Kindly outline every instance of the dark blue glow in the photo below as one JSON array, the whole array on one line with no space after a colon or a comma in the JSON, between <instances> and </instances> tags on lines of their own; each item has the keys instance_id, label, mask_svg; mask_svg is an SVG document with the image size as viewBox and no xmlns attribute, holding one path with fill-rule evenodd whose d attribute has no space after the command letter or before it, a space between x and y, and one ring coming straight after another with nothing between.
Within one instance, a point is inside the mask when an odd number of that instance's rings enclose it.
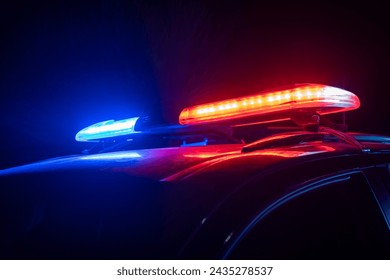
<instances>
[{"instance_id":1,"label":"dark blue glow","mask_svg":"<svg viewBox=\"0 0 390 280\"><path fill-rule=\"evenodd\" d=\"M116 120L109 120L97 123L87 127L81 130L77 133L75 137L76 141L84 142L87 141L94 141L102 139L114 137L127 135L137 133L134 128L136 123L139 118L137 117L127 119L115 121Z\"/></svg>"}]
</instances>

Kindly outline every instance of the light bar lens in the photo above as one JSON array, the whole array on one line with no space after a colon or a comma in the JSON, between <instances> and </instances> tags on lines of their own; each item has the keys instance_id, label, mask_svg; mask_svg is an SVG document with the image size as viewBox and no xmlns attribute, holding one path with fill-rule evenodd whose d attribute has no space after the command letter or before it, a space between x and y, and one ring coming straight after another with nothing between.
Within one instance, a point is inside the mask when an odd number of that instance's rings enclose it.
<instances>
[{"instance_id":1,"label":"light bar lens","mask_svg":"<svg viewBox=\"0 0 390 280\"><path fill-rule=\"evenodd\" d=\"M287 113L294 110L309 109L321 115L351 110L356 109L360 106L360 102L357 96L350 92L339 88L329 86L313 84L304 84L285 90L259 93L254 95L205 104L186 108L182 111L179 117L179 123L183 125L188 124L199 124L216 121L239 119L270 114L271 113Z\"/></svg>"},{"instance_id":2,"label":"light bar lens","mask_svg":"<svg viewBox=\"0 0 390 280\"><path fill-rule=\"evenodd\" d=\"M137 117L127 119L115 121L116 120L109 120L97 123L81 130L77 133L75 137L76 141L84 142L87 141L94 141L102 139L114 137L127 135L131 134L136 133L134 129L136 123L139 118Z\"/></svg>"}]
</instances>

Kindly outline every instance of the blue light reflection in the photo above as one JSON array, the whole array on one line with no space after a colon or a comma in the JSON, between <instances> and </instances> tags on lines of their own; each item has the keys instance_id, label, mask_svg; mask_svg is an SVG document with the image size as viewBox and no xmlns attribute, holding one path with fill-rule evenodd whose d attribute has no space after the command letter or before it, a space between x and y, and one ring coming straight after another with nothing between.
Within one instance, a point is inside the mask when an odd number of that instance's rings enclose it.
<instances>
[{"instance_id":1,"label":"blue light reflection","mask_svg":"<svg viewBox=\"0 0 390 280\"><path fill-rule=\"evenodd\" d=\"M80 157L80 159L85 160L125 160L130 159L139 158L142 156L141 155L135 152L117 152L117 153L97 154Z\"/></svg>"}]
</instances>

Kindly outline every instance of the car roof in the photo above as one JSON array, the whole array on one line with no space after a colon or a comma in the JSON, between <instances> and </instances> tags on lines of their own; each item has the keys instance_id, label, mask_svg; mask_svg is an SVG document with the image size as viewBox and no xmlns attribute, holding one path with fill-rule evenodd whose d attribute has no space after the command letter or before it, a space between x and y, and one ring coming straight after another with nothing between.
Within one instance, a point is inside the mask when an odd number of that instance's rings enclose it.
<instances>
[{"instance_id":1,"label":"car roof","mask_svg":"<svg viewBox=\"0 0 390 280\"><path fill-rule=\"evenodd\" d=\"M135 176L145 177L151 179L159 181L174 181L181 180L189 176L203 171L212 167L228 171L232 168L237 168L244 166L241 171L244 175L248 170L256 170L257 172L266 167L282 162L290 161L296 158L311 156L319 156L325 153L335 152L342 153L356 151L356 148L343 143L331 143L313 142L310 143L263 149L247 153L241 152L245 144L233 144L215 145L195 147L176 147L134 150L86 155L78 155L56 158L11 168L0 170L0 176L9 175L14 175L26 173L52 172L64 170L99 170L105 172L120 172Z\"/></svg>"}]
</instances>

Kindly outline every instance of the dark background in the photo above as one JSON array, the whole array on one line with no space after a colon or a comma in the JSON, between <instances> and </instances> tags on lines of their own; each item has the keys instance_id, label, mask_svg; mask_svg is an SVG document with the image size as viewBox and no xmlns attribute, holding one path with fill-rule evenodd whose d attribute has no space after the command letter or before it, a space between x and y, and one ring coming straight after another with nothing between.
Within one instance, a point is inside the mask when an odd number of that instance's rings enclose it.
<instances>
[{"instance_id":1,"label":"dark background","mask_svg":"<svg viewBox=\"0 0 390 280\"><path fill-rule=\"evenodd\" d=\"M386 6L367 2L350 4L324 2L298 3L274 1L125 1L63 1L14 1L0 5L0 110L1 124L0 169L48 157L77 153L85 148L84 144L75 142L74 137L77 131L91 124L108 119L122 119L143 114L152 114L162 121L170 123L175 122L181 109L186 106L251 93L255 91L300 82L322 83L345 88L358 95L362 104L359 110L346 114L350 130L390 134L388 92L389 82L389 33Z\"/></svg>"}]
</instances>

